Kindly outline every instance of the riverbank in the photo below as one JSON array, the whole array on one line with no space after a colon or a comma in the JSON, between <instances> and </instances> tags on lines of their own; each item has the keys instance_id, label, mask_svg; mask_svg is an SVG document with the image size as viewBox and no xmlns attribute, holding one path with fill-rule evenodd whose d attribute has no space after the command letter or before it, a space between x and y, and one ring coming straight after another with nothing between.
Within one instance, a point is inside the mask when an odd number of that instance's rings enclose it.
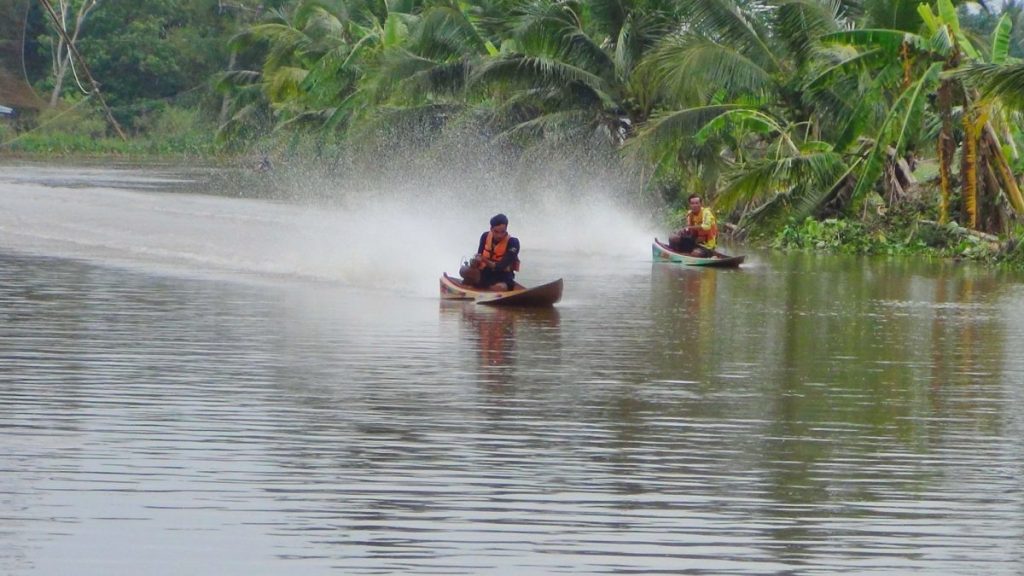
<instances>
[{"instance_id":1,"label":"riverbank","mask_svg":"<svg viewBox=\"0 0 1024 576\"><path fill-rule=\"evenodd\" d=\"M812 251L828 253L874 256L901 256L978 262L1024 270L1024 251L1018 238L997 236L968 229L955 222L941 223L922 217L920 213L905 213L872 221L832 218L821 220L808 218L801 222L791 221L780 229L748 240L763 247L786 251Z\"/></svg>"}]
</instances>

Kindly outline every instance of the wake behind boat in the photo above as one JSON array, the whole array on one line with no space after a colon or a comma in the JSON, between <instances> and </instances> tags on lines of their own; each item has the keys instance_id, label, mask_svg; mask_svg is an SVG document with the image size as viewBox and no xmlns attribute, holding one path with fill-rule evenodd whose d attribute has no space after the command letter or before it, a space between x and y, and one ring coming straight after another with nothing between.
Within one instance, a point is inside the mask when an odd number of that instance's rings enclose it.
<instances>
[{"instance_id":1,"label":"wake behind boat","mask_svg":"<svg viewBox=\"0 0 1024 576\"><path fill-rule=\"evenodd\" d=\"M479 304L499 306L510 306L539 307L552 306L561 299L563 288L563 279L559 279L539 286L528 288L516 282L514 289L509 291L497 291L482 289L464 284L461 280L449 276L444 272L440 280L440 295L442 300L451 300L474 301Z\"/></svg>"},{"instance_id":2,"label":"wake behind boat","mask_svg":"<svg viewBox=\"0 0 1024 576\"><path fill-rule=\"evenodd\" d=\"M709 267L738 267L745 259L745 255L735 256L730 256L724 253L716 251L709 257L700 257L676 251L655 238L652 248L652 255L655 262L679 263L683 265Z\"/></svg>"}]
</instances>

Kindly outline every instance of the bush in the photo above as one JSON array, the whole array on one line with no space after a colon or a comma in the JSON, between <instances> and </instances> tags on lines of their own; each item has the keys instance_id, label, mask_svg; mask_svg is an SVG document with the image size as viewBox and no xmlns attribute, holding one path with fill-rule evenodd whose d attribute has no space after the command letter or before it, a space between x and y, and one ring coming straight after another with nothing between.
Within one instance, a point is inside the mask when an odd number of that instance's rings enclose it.
<instances>
[{"instance_id":1,"label":"bush","mask_svg":"<svg viewBox=\"0 0 1024 576\"><path fill-rule=\"evenodd\" d=\"M100 139L107 136L108 123L103 114L92 102L79 103L66 103L52 109L45 109L39 113L33 132L46 135L58 134L74 138L81 137L92 139Z\"/></svg>"},{"instance_id":2,"label":"bush","mask_svg":"<svg viewBox=\"0 0 1024 576\"><path fill-rule=\"evenodd\" d=\"M862 222L844 219L834 219L816 220L809 217L801 222L791 221L780 230L771 243L772 247L782 249L809 249L850 254L885 255L911 254L926 251L927 245L918 235L916 228L889 226L883 224L870 226Z\"/></svg>"},{"instance_id":3,"label":"bush","mask_svg":"<svg viewBox=\"0 0 1024 576\"><path fill-rule=\"evenodd\" d=\"M4 120L0 120L0 145L4 144L11 140L16 136L16 132L14 128L9 121Z\"/></svg>"}]
</instances>

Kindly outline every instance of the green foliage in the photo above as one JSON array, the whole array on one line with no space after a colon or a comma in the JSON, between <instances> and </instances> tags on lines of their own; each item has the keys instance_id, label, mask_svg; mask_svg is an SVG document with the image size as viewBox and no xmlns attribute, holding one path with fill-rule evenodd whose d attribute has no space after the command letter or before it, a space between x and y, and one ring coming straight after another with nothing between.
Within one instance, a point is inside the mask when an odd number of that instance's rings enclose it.
<instances>
[{"instance_id":1,"label":"green foliage","mask_svg":"<svg viewBox=\"0 0 1024 576\"><path fill-rule=\"evenodd\" d=\"M783 249L804 249L851 254L874 255L904 255L926 252L927 245L923 240L912 235L902 237L895 235L897 231L876 227L872 227L862 222L846 219L827 219L819 221L812 218L808 218L802 221L791 221L780 230L771 243L774 248Z\"/></svg>"},{"instance_id":2,"label":"green foliage","mask_svg":"<svg viewBox=\"0 0 1024 576\"><path fill-rule=\"evenodd\" d=\"M1000 243L983 236L972 233L953 221L942 226L924 218L932 216L933 209L922 206L906 206L896 210L881 210L877 201L872 209L874 218L816 220L812 218L801 220L791 219L775 233L763 240L772 248L784 250L801 250L866 255L935 257L984 262L1024 269L1024 231L1018 227L1011 236L1012 240Z\"/></svg>"},{"instance_id":3,"label":"green foliage","mask_svg":"<svg viewBox=\"0 0 1024 576\"><path fill-rule=\"evenodd\" d=\"M178 98L195 90L208 91L211 77L228 63L227 40L241 15L234 11L222 9L216 0L164 0L160 2L139 2L135 0L102 0L89 14L82 28L77 46L120 122L133 129L136 118L144 112L140 103ZM48 92L54 85L49 65L43 64L51 59L57 36L40 6L33 6L31 20L40 31L29 48L34 54L27 60L38 66L28 74L37 79L36 87ZM70 70L63 84L63 94L68 97L80 91ZM219 103L194 97L186 102L191 105L206 103L212 106ZM90 89L82 72L77 70L82 86Z\"/></svg>"},{"instance_id":4,"label":"green foliage","mask_svg":"<svg viewBox=\"0 0 1024 576\"><path fill-rule=\"evenodd\" d=\"M0 134L0 144L7 143L0 150L18 153L65 155L80 154L91 155L110 154L122 156L151 156L155 155L204 157L215 154L212 125L198 110L165 106L153 109L138 119L140 134L126 141L110 134L108 124L100 109L93 102L89 101L43 111L23 133Z\"/></svg>"},{"instance_id":5,"label":"green foliage","mask_svg":"<svg viewBox=\"0 0 1024 576\"><path fill-rule=\"evenodd\" d=\"M0 120L0 146L16 137L16 131L12 122L5 120Z\"/></svg>"},{"instance_id":6,"label":"green foliage","mask_svg":"<svg viewBox=\"0 0 1024 576\"><path fill-rule=\"evenodd\" d=\"M79 138L84 140L93 139L103 139L107 134L108 125L99 107L94 101L80 102L65 104L57 108L43 110L36 120L37 125L32 132L42 136L65 135L71 139Z\"/></svg>"}]
</instances>

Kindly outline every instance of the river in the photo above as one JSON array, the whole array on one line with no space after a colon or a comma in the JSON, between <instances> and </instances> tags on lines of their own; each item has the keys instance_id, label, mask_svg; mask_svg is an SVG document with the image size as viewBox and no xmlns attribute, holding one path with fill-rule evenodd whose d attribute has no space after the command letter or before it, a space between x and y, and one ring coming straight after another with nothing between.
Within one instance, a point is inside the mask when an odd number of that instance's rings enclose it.
<instances>
[{"instance_id":1,"label":"river","mask_svg":"<svg viewBox=\"0 0 1024 576\"><path fill-rule=\"evenodd\" d=\"M226 189L197 168L52 166L11 162L0 166L0 574L16 576L367 574L1022 574L1024 560L1024 276L972 265L916 259L874 259L762 252L727 244L749 258L740 270L693 269L650 262L650 238L659 231L611 200L500 205L382 194L334 203L259 198ZM437 277L473 250L490 214L504 210L523 245L523 283L565 278L565 299L551 310L510 310L438 301Z\"/></svg>"}]
</instances>

